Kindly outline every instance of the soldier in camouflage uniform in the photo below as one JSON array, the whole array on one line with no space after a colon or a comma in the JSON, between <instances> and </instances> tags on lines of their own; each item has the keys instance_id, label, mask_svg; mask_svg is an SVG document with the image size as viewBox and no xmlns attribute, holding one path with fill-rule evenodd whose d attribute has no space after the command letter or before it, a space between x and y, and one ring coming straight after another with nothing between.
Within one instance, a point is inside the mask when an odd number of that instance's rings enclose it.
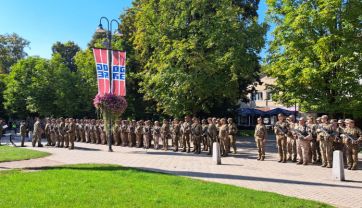
<instances>
[{"instance_id":1,"label":"soldier in camouflage uniform","mask_svg":"<svg viewBox=\"0 0 362 208\"><path fill-rule=\"evenodd\" d=\"M332 145L331 130L330 126L328 123L328 117L327 115L323 115L321 119L321 123L318 127L317 132L317 139L320 143L320 148L322 159L322 167L332 168L333 147Z\"/></svg>"},{"instance_id":2,"label":"soldier in camouflage uniform","mask_svg":"<svg viewBox=\"0 0 362 208\"><path fill-rule=\"evenodd\" d=\"M44 130L43 130L41 126L40 119L38 118L36 118L36 122L34 123L34 127L32 142L32 146L35 147L35 144L38 143L38 147L43 147L43 145L41 143L41 136Z\"/></svg>"},{"instance_id":3,"label":"soldier in camouflage uniform","mask_svg":"<svg viewBox=\"0 0 362 208\"><path fill-rule=\"evenodd\" d=\"M69 121L67 130L68 140L66 143L66 147L68 146L70 150L74 149L74 143L76 135L76 126L75 122L73 118L71 118L67 121Z\"/></svg>"},{"instance_id":4,"label":"soldier in camouflage uniform","mask_svg":"<svg viewBox=\"0 0 362 208\"><path fill-rule=\"evenodd\" d=\"M208 118L208 123L209 123L207 131L208 142L209 150L208 155L211 155L213 150L212 151L213 147L213 143L216 142L217 142L217 138L218 134L217 129L215 125L215 123L212 118Z\"/></svg>"},{"instance_id":5,"label":"soldier in camouflage uniform","mask_svg":"<svg viewBox=\"0 0 362 208\"><path fill-rule=\"evenodd\" d=\"M257 123L255 130L254 136L257 148L258 148L258 156L257 160L259 160L263 161L265 158L265 149L264 147L266 143L267 139L267 130L263 122L263 120L260 116L257 120L258 125Z\"/></svg>"},{"instance_id":6,"label":"soldier in camouflage uniform","mask_svg":"<svg viewBox=\"0 0 362 208\"><path fill-rule=\"evenodd\" d=\"M343 129L338 126L338 123L336 119L331 119L330 122L331 133L332 147L332 151L337 150L339 150L343 152L344 146L343 142L340 136L342 133L343 135Z\"/></svg>"},{"instance_id":7,"label":"soldier in camouflage uniform","mask_svg":"<svg viewBox=\"0 0 362 208\"><path fill-rule=\"evenodd\" d=\"M207 121L206 119L202 119L202 140L201 138L203 146L203 151L208 151L209 146L208 145L208 141L207 134L208 126Z\"/></svg>"},{"instance_id":8,"label":"soldier in camouflage uniform","mask_svg":"<svg viewBox=\"0 0 362 208\"><path fill-rule=\"evenodd\" d=\"M182 152L186 152L186 148L187 146L187 150L188 154L190 151L190 147L191 131L191 120L189 116L186 116L184 121L181 126L182 140L183 144L182 145L183 147Z\"/></svg>"},{"instance_id":9,"label":"soldier in camouflage uniform","mask_svg":"<svg viewBox=\"0 0 362 208\"><path fill-rule=\"evenodd\" d=\"M59 143L60 143L59 147L63 148L64 147L64 143L65 129L65 123L63 118L60 118L59 122L58 123L58 135Z\"/></svg>"},{"instance_id":10,"label":"soldier in camouflage uniform","mask_svg":"<svg viewBox=\"0 0 362 208\"><path fill-rule=\"evenodd\" d=\"M84 119L81 119L80 122L79 126L80 138L81 142L84 142L82 143L86 142L85 135L85 123Z\"/></svg>"},{"instance_id":11,"label":"soldier in camouflage uniform","mask_svg":"<svg viewBox=\"0 0 362 208\"><path fill-rule=\"evenodd\" d=\"M106 134L105 126L103 120L100 120L99 123L99 128L100 136L101 144L105 145L109 142L108 141ZM111 142L112 144L112 141Z\"/></svg>"},{"instance_id":12,"label":"soldier in camouflage uniform","mask_svg":"<svg viewBox=\"0 0 362 208\"><path fill-rule=\"evenodd\" d=\"M176 152L178 151L179 145L179 141L181 134L181 126L178 119L174 119L173 123L172 134L172 138L174 149L173 151Z\"/></svg>"},{"instance_id":13,"label":"soldier in camouflage uniform","mask_svg":"<svg viewBox=\"0 0 362 208\"><path fill-rule=\"evenodd\" d=\"M289 160L293 162L296 162L297 158L297 148L296 139L292 134L290 131L288 131L287 136L287 147L288 155L287 160ZM288 124L288 129L294 129L297 124L296 124L294 115L290 115L287 120Z\"/></svg>"},{"instance_id":14,"label":"soldier in camouflage uniform","mask_svg":"<svg viewBox=\"0 0 362 208\"><path fill-rule=\"evenodd\" d=\"M201 147L202 125L200 123L199 119L195 117L193 120L193 123L191 127L191 132L194 142L194 146L195 154L200 154L201 152Z\"/></svg>"},{"instance_id":15,"label":"soldier in camouflage uniform","mask_svg":"<svg viewBox=\"0 0 362 208\"><path fill-rule=\"evenodd\" d=\"M236 154L237 152L236 142L237 134L237 127L235 123L233 121L231 117L230 119L229 117L228 122L229 137L230 143L232 145L230 145L233 149L233 153ZM229 150L228 148L229 153L231 152L229 147Z\"/></svg>"},{"instance_id":16,"label":"soldier in camouflage uniform","mask_svg":"<svg viewBox=\"0 0 362 208\"><path fill-rule=\"evenodd\" d=\"M24 144L27 131L27 127L25 121L22 121L20 125L20 129L21 143L21 147L25 147ZM2 128L1 126L0 128Z\"/></svg>"},{"instance_id":17,"label":"soldier in camouflage uniform","mask_svg":"<svg viewBox=\"0 0 362 208\"><path fill-rule=\"evenodd\" d=\"M348 166L348 170L357 170L358 168L358 153L360 149L359 145L362 143L362 132L360 128L356 127L354 121L350 119L349 119L347 120L346 121L347 127L345 128L344 133L342 137L346 148L347 162Z\"/></svg>"},{"instance_id":18,"label":"soldier in camouflage uniform","mask_svg":"<svg viewBox=\"0 0 362 208\"><path fill-rule=\"evenodd\" d=\"M119 146L121 144L120 137L120 131L119 133L120 123L121 123L120 120L118 120L115 122L115 126L114 124L112 131L113 135L113 139L115 142L115 144L113 145Z\"/></svg>"},{"instance_id":19,"label":"soldier in camouflage uniform","mask_svg":"<svg viewBox=\"0 0 362 208\"><path fill-rule=\"evenodd\" d=\"M276 140L278 148L279 158L278 162L281 162L286 163L287 159L287 138L288 128L288 124L285 120L285 118L283 114L278 114L278 120L275 124L274 128L274 132L276 136Z\"/></svg>"},{"instance_id":20,"label":"soldier in camouflage uniform","mask_svg":"<svg viewBox=\"0 0 362 208\"><path fill-rule=\"evenodd\" d=\"M57 124L55 119L53 119L51 120L50 129L50 138L52 142L53 146L57 145Z\"/></svg>"},{"instance_id":21,"label":"soldier in camouflage uniform","mask_svg":"<svg viewBox=\"0 0 362 208\"><path fill-rule=\"evenodd\" d=\"M50 128L51 122L50 118L46 118L46 124L44 130L45 137L47 141L47 144L44 146L52 146L52 142L50 136Z\"/></svg>"},{"instance_id":22,"label":"soldier in camouflage uniform","mask_svg":"<svg viewBox=\"0 0 362 208\"><path fill-rule=\"evenodd\" d=\"M228 134L229 136L228 130L228 126L225 118L222 118L220 121L219 132L219 136L221 152L221 156L225 157L228 156L228 152L230 148L229 147L229 139Z\"/></svg>"},{"instance_id":23,"label":"soldier in camouflage uniform","mask_svg":"<svg viewBox=\"0 0 362 208\"><path fill-rule=\"evenodd\" d=\"M307 125L308 127L311 131L312 139L310 142L310 151L309 155L310 161L308 161L314 164L315 164L319 158L317 151L318 148L317 147L316 141L317 135L317 131L316 133L317 126L314 121L313 117L309 116L308 116L307 121Z\"/></svg>"},{"instance_id":24,"label":"soldier in camouflage uniform","mask_svg":"<svg viewBox=\"0 0 362 208\"><path fill-rule=\"evenodd\" d=\"M159 121L155 121L153 129L153 133L154 147L155 149L159 149L159 145L161 137L161 127Z\"/></svg>"},{"instance_id":25,"label":"soldier in camouflage uniform","mask_svg":"<svg viewBox=\"0 0 362 208\"><path fill-rule=\"evenodd\" d=\"M297 143L297 152L299 156L299 161L297 162L298 166L300 164L307 165L310 161L309 154L310 156L310 142L313 138L312 135L312 131L306 123L304 117L301 117L298 124L294 126L294 129L292 129L292 133Z\"/></svg>"},{"instance_id":26,"label":"soldier in camouflage uniform","mask_svg":"<svg viewBox=\"0 0 362 208\"><path fill-rule=\"evenodd\" d=\"M134 120L132 120L129 125L128 128L128 143L129 147L131 147L135 146L135 139L136 141L135 137L136 137L135 133L135 129L136 121Z\"/></svg>"},{"instance_id":27,"label":"soldier in camouflage uniform","mask_svg":"<svg viewBox=\"0 0 362 208\"><path fill-rule=\"evenodd\" d=\"M121 129L121 137L122 145L123 147L128 145L128 134L127 130L128 126L128 122L127 120L123 120L122 122Z\"/></svg>"},{"instance_id":28,"label":"soldier in camouflage uniform","mask_svg":"<svg viewBox=\"0 0 362 208\"><path fill-rule=\"evenodd\" d=\"M137 126L135 130L136 136L136 142L137 148L139 148L143 147L143 123L142 121L138 121L137 124Z\"/></svg>"},{"instance_id":29,"label":"soldier in camouflage uniform","mask_svg":"<svg viewBox=\"0 0 362 208\"><path fill-rule=\"evenodd\" d=\"M168 121L165 118L163 121L163 125L161 127L161 135L163 146L163 150L167 151L168 149L168 141L170 133L170 129Z\"/></svg>"},{"instance_id":30,"label":"soldier in camouflage uniform","mask_svg":"<svg viewBox=\"0 0 362 208\"><path fill-rule=\"evenodd\" d=\"M144 127L143 128L143 141L144 147L145 149L149 149L150 148L150 144L151 136L152 132L151 121L147 120L145 123Z\"/></svg>"}]
</instances>

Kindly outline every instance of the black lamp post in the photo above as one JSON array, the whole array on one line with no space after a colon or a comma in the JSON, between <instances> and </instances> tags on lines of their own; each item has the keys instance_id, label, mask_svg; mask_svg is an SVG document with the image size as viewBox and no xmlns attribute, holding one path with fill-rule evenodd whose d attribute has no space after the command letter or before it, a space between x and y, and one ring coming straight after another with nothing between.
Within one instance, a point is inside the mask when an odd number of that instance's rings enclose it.
<instances>
[{"instance_id":1,"label":"black lamp post","mask_svg":"<svg viewBox=\"0 0 362 208\"><path fill-rule=\"evenodd\" d=\"M112 24L114 21L117 25L117 30L115 30L114 35L116 36L120 36L123 34L120 32L119 25L120 25L118 21L114 19L113 18L110 22L109 19L105 17L101 17L99 23L99 25L96 31L98 33L107 33L107 36L108 42L106 45L106 46L108 53L108 65L110 85L109 90L110 88L110 93L112 93L112 71L111 67L112 63L112 52L111 54L112 48ZM108 136L108 140L109 152L113 152L112 147L112 120L110 117L109 123ZM107 24L107 30L103 29L102 21L103 19L106 20Z\"/></svg>"}]
</instances>

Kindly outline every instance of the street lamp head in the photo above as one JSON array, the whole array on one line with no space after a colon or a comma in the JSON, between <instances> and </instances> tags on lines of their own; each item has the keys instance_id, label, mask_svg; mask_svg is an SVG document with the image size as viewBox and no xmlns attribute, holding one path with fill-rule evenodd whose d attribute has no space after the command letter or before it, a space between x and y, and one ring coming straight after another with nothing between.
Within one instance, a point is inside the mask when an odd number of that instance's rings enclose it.
<instances>
[{"instance_id":1,"label":"street lamp head","mask_svg":"<svg viewBox=\"0 0 362 208\"><path fill-rule=\"evenodd\" d=\"M98 28L96 30L97 33L102 33L106 32L103 28L102 24L100 23L98 26Z\"/></svg>"},{"instance_id":2,"label":"street lamp head","mask_svg":"<svg viewBox=\"0 0 362 208\"><path fill-rule=\"evenodd\" d=\"M123 35L120 29L118 29L114 31L114 35L119 37L123 36Z\"/></svg>"}]
</instances>

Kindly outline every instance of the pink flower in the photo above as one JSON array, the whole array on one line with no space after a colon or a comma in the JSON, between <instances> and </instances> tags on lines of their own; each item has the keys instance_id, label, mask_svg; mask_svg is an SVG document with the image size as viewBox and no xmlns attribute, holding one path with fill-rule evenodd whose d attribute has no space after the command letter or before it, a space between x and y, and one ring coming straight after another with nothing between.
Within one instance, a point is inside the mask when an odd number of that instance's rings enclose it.
<instances>
[{"instance_id":1,"label":"pink flower","mask_svg":"<svg viewBox=\"0 0 362 208\"><path fill-rule=\"evenodd\" d=\"M125 111L128 105L128 104L125 98L121 96L119 96L112 94L104 94L103 96L98 94L97 94L93 100L93 105L94 103L95 108L99 109L103 111L108 111L114 114L120 115L121 114Z\"/></svg>"}]
</instances>

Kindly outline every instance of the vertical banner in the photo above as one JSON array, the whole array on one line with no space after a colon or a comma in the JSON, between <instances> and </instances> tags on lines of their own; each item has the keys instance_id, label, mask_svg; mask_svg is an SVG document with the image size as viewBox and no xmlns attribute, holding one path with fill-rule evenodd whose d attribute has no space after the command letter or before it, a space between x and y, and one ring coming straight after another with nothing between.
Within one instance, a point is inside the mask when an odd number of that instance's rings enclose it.
<instances>
[{"instance_id":1,"label":"vertical banner","mask_svg":"<svg viewBox=\"0 0 362 208\"><path fill-rule=\"evenodd\" d=\"M126 52L122 51L112 51L112 93L116 95L122 96L126 96L126 67L125 69L126 63Z\"/></svg>"},{"instance_id":2,"label":"vertical banner","mask_svg":"<svg viewBox=\"0 0 362 208\"><path fill-rule=\"evenodd\" d=\"M99 95L103 95L106 93L110 93L110 82L109 75L108 60L109 62L108 51L105 49L99 49L93 48L93 52L96 65L97 76L98 88L98 93Z\"/></svg>"}]
</instances>

